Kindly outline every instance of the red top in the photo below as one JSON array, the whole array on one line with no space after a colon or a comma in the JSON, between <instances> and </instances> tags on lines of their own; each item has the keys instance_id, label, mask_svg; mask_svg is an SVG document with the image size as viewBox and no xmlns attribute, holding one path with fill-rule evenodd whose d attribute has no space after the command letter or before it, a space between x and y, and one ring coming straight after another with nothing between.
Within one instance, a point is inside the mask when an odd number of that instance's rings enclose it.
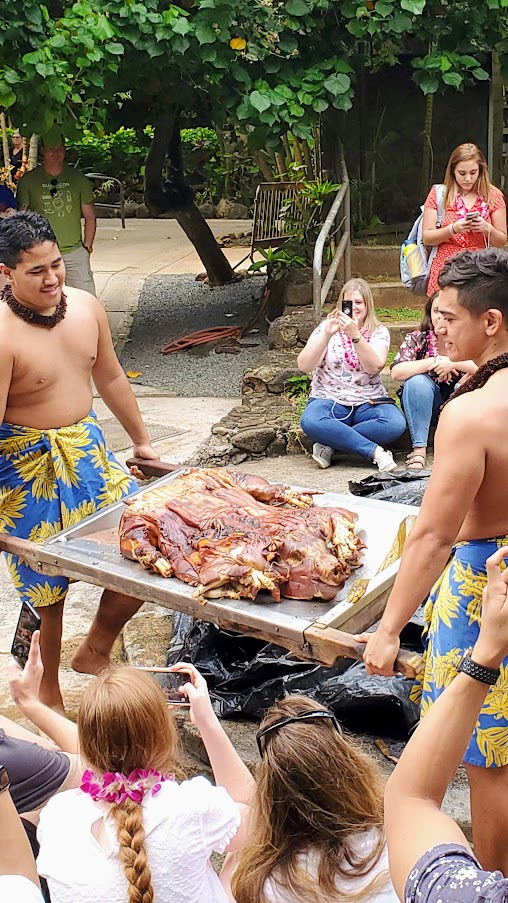
<instances>
[{"instance_id":1,"label":"red top","mask_svg":"<svg viewBox=\"0 0 508 903\"><path fill-rule=\"evenodd\" d=\"M427 293L430 298L438 288L437 280L443 265L448 258L464 250L481 250L487 247L487 237L482 233L472 231L461 234L451 235L439 245L431 267ZM499 189L491 186L493 205L489 215L484 217L487 222L491 222L491 213L506 206L503 194ZM446 226L456 222L463 217L462 212L457 210L453 204L447 207L441 226ZM435 186L429 192L424 207L438 211L438 207ZM474 204L470 209L479 211L484 202L481 196L477 196Z\"/></svg>"}]
</instances>

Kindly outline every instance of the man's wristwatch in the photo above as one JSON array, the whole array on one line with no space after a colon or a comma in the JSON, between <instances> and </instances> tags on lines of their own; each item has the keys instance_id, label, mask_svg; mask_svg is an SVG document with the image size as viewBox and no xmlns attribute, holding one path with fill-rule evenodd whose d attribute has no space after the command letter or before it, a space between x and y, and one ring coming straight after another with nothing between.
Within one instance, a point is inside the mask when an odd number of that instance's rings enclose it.
<instances>
[{"instance_id":1,"label":"man's wristwatch","mask_svg":"<svg viewBox=\"0 0 508 903\"><path fill-rule=\"evenodd\" d=\"M0 794L9 789L10 787L10 781L7 770L4 765L0 765Z\"/></svg>"},{"instance_id":2,"label":"man's wristwatch","mask_svg":"<svg viewBox=\"0 0 508 903\"><path fill-rule=\"evenodd\" d=\"M464 673L476 680L489 685L495 685L500 676L500 669L493 669L478 664L471 658L472 646L464 654L457 667L457 671Z\"/></svg>"},{"instance_id":3,"label":"man's wristwatch","mask_svg":"<svg viewBox=\"0 0 508 903\"><path fill-rule=\"evenodd\" d=\"M356 344L360 341L361 335L357 336L359 337L353 338L352 337L352 342Z\"/></svg>"}]
</instances>

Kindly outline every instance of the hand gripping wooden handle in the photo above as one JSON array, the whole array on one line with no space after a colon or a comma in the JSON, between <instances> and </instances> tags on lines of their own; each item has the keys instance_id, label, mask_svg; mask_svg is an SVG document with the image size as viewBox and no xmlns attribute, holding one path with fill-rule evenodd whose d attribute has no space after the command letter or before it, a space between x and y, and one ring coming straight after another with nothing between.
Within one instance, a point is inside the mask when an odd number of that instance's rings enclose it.
<instances>
[{"instance_id":1,"label":"hand gripping wooden handle","mask_svg":"<svg viewBox=\"0 0 508 903\"><path fill-rule=\"evenodd\" d=\"M170 462L156 461L139 458L129 458L126 462L127 467L137 466L142 473L147 477L161 477L182 469L182 465L168 463Z\"/></svg>"},{"instance_id":2,"label":"hand gripping wooden handle","mask_svg":"<svg viewBox=\"0 0 508 903\"><path fill-rule=\"evenodd\" d=\"M333 665L338 657L346 657L362 661L366 644L358 643L352 634L333 628L315 623L304 632L306 642L310 645L312 658L327 665ZM423 669L423 658L418 654L401 648L394 664L394 670L408 678L414 679Z\"/></svg>"}]
</instances>

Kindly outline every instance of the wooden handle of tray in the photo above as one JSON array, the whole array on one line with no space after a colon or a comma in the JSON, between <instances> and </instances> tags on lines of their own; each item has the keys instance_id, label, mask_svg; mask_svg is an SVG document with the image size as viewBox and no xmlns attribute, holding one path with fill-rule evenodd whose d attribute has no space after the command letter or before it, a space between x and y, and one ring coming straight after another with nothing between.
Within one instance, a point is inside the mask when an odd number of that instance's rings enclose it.
<instances>
[{"instance_id":1,"label":"wooden handle of tray","mask_svg":"<svg viewBox=\"0 0 508 903\"><path fill-rule=\"evenodd\" d=\"M172 464L168 462L158 461L154 461L135 457L127 459L126 464L129 467L137 466L146 477L161 477L176 471L182 469L182 465L176 464Z\"/></svg>"},{"instance_id":2,"label":"wooden handle of tray","mask_svg":"<svg viewBox=\"0 0 508 903\"><path fill-rule=\"evenodd\" d=\"M324 664L333 665L338 657L346 657L362 661L365 644L358 643L352 634L333 628L325 626L321 627L315 623L304 632L306 642L312 647L312 657ZM394 667L395 671L413 680L423 668L423 660L421 656L408 650L400 649Z\"/></svg>"}]
</instances>

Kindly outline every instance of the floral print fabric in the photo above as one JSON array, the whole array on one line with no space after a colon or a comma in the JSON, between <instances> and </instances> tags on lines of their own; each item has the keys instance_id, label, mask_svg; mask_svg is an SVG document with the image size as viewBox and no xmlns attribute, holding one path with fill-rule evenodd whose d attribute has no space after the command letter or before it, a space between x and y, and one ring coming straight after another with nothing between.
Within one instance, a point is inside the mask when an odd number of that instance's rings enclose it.
<instances>
[{"instance_id":1,"label":"floral print fabric","mask_svg":"<svg viewBox=\"0 0 508 903\"><path fill-rule=\"evenodd\" d=\"M423 718L434 702L455 677L458 665L465 651L475 644L479 634L481 618L482 591L486 585L486 559L498 549L508 544L508 536L491 539L475 540L459 543L452 549L452 556L443 573L432 589L424 610L426 626L423 636L424 652L424 673L411 691L411 699L417 703L421 693L421 714ZM508 656L501 665L501 676L495 685L490 688L478 718L474 732L464 756L464 761L482 767L500 767L508 764Z\"/></svg>"},{"instance_id":2,"label":"floral print fabric","mask_svg":"<svg viewBox=\"0 0 508 903\"><path fill-rule=\"evenodd\" d=\"M76 424L58 429L39 430L4 422L0 424L0 531L36 542L43 542L62 530L76 524L99 509L105 507L138 488L137 483L125 470L106 447L103 433L93 412ZM68 588L69 578L43 575L33 570L17 556L6 554L6 561L14 586L22 601L26 601L36 607L49 605L64 600Z\"/></svg>"},{"instance_id":3,"label":"floral print fabric","mask_svg":"<svg viewBox=\"0 0 508 903\"><path fill-rule=\"evenodd\" d=\"M508 903L508 881L499 871L489 872L482 869L473 854L465 847L461 847L454 844L440 844L425 853L419 860L408 876L405 889L404 903Z\"/></svg>"},{"instance_id":4,"label":"floral print fabric","mask_svg":"<svg viewBox=\"0 0 508 903\"><path fill-rule=\"evenodd\" d=\"M397 353L390 366L390 371L396 364L409 361L422 360L432 356L432 350L429 333L428 331L414 330L406 335ZM450 377L446 384L448 387L454 387L461 377L462 373L458 376ZM443 383L439 383L439 377L437 373L431 370L426 375L442 387Z\"/></svg>"}]
</instances>

